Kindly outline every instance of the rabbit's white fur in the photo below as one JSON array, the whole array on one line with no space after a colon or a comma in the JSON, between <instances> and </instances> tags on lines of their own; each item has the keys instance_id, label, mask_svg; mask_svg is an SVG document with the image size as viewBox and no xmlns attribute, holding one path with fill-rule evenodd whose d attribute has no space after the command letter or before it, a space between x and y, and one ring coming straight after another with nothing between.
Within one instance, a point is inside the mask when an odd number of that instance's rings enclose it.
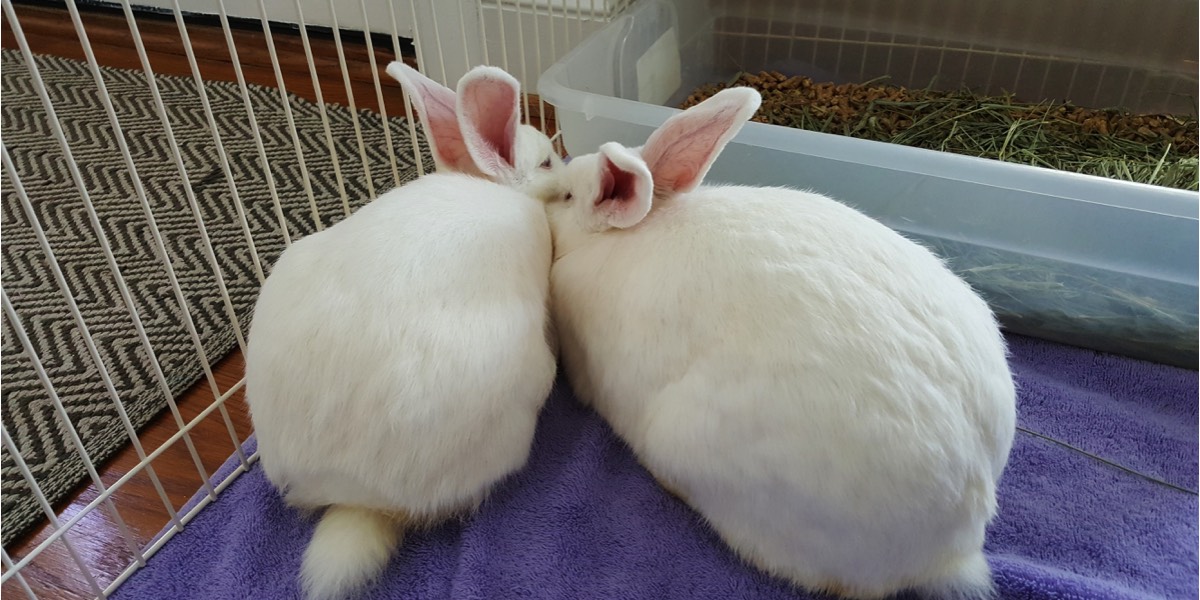
<instances>
[{"instance_id":1,"label":"rabbit's white fur","mask_svg":"<svg viewBox=\"0 0 1200 600\"><path fill-rule=\"evenodd\" d=\"M278 259L258 298L247 353L247 393L265 473L293 506L315 509L328 506L305 555L301 578L308 598L325 599L344 596L380 572L406 528L476 506L492 485L526 463L537 417L557 369L546 326L551 239L542 204L528 193L554 180L562 165L546 136L517 122L517 82L499 69L480 67L465 75L456 94L396 62L387 71L401 81L421 116L440 170L386 193L331 228L296 241Z\"/></svg>"},{"instance_id":2,"label":"rabbit's white fur","mask_svg":"<svg viewBox=\"0 0 1200 600\"><path fill-rule=\"evenodd\" d=\"M984 597L993 589L982 549L986 527L996 511L995 490L1011 447L1015 423L1015 395L1003 339L988 305L930 252L853 209L821 195L786 189L697 185L721 149L758 107L758 93L734 88L672 118L639 150L606 143L599 153L570 161L564 188L546 204L556 247L552 275L552 310L565 369L577 394L604 416L661 483L693 506L738 554L760 568L809 588L857 598L879 598L908 587L939 597Z\"/></svg>"}]
</instances>

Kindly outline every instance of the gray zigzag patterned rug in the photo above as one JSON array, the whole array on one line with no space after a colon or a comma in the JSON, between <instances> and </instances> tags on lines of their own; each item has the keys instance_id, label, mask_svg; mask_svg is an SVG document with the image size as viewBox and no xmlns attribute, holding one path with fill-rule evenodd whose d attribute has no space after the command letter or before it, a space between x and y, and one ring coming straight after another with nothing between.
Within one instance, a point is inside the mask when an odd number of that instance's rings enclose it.
<instances>
[{"instance_id":1,"label":"gray zigzag patterned rug","mask_svg":"<svg viewBox=\"0 0 1200 600\"><path fill-rule=\"evenodd\" d=\"M135 427L142 427L167 405L75 186L20 53L6 49L2 55L2 94L0 134L118 392ZM202 377L202 370L140 204L86 63L41 55L37 63L92 200L172 393L178 395ZM9 178L0 187L3 238L0 280L94 463L99 464L128 443L128 438L60 291ZM144 76L140 71L103 69L103 75L205 352L212 363L235 348L234 326L226 311ZM259 283L245 235L192 79L158 76L157 81L241 328L247 330ZM88 476L10 323L5 318L1 356L3 422L50 502L62 500ZM237 84L209 81L205 86L261 263L266 271L285 245ZM277 89L251 86L250 96L292 239L314 231L311 211ZM322 222L329 226L345 214L317 105L295 96L289 98ZM45 518L10 454L2 453L3 542L5 546ZM369 195L349 108L330 105L327 110L351 208L357 208ZM395 186L380 116L364 110L358 114L376 194ZM401 181L417 177L405 119L389 118ZM428 170L433 168L424 141L418 142Z\"/></svg>"}]
</instances>

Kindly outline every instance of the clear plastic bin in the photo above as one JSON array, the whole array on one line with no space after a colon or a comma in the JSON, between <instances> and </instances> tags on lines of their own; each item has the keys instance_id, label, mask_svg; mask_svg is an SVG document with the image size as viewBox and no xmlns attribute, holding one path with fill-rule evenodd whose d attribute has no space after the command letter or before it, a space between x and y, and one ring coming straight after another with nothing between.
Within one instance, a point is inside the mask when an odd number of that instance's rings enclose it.
<instances>
[{"instance_id":1,"label":"clear plastic bin","mask_svg":"<svg viewBox=\"0 0 1200 600\"><path fill-rule=\"evenodd\" d=\"M1145 19L1145 4L1128 1L1079 0L1051 3L998 1L902 0L894 2L747 2L643 0L546 71L538 85L539 94L554 106L569 154L590 153L607 140L639 146L699 84L731 80L739 71L772 70L840 82L865 81L884 74L898 84L955 88L965 84L987 93L1010 91L1026 97L1069 99L1086 106L1124 106L1136 111L1191 112L1195 110L1197 4L1194 0L1157 2L1155 19ZM1198 202L1196 193L750 122L726 149L707 176L709 182L788 186L818 191L848 203L935 250L987 298L1009 330L1059 341L1194 368L1197 363Z\"/></svg>"}]
</instances>

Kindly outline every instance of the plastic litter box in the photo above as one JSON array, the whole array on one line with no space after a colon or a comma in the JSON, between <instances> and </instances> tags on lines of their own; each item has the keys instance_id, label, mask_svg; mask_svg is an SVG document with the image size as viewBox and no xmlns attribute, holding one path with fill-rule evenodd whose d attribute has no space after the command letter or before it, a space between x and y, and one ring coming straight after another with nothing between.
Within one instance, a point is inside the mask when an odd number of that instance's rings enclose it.
<instances>
[{"instance_id":1,"label":"plastic litter box","mask_svg":"<svg viewBox=\"0 0 1200 600\"><path fill-rule=\"evenodd\" d=\"M540 79L537 91L554 106L566 149L572 155L590 153L607 140L639 146L698 85L731 80L741 71L775 70L787 75L807 75L818 81L862 82L884 75L900 85L957 88L965 85L984 93L1007 91L1033 99L1058 98L1093 107L1121 106L1138 112L1195 112L1197 4L1193 0L1157 2L1155 19L1139 18L1146 7L1131 1L1078 0L1058 3L928 0L888 2L749 2L642 0L553 65ZM758 123L749 123L725 150L706 181L785 186L822 192L853 206L934 250L988 299L1007 329L1056 341L1194 368L1197 362L1198 199L1197 193ZM1112 25L1153 22L1116 35Z\"/></svg>"}]
</instances>

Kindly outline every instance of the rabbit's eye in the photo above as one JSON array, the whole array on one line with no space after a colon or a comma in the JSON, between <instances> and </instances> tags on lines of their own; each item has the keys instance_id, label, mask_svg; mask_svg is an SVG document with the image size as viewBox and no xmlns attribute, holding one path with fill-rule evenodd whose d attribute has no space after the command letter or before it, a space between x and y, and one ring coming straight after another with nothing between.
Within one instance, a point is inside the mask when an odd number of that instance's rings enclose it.
<instances>
[{"instance_id":1,"label":"rabbit's eye","mask_svg":"<svg viewBox=\"0 0 1200 600\"><path fill-rule=\"evenodd\" d=\"M567 202L571 201L573 197L573 193L567 193L563 198L563 200Z\"/></svg>"},{"instance_id":2,"label":"rabbit's eye","mask_svg":"<svg viewBox=\"0 0 1200 600\"><path fill-rule=\"evenodd\" d=\"M551 167L551 160L548 156L540 166L541 169L550 169Z\"/></svg>"}]
</instances>

